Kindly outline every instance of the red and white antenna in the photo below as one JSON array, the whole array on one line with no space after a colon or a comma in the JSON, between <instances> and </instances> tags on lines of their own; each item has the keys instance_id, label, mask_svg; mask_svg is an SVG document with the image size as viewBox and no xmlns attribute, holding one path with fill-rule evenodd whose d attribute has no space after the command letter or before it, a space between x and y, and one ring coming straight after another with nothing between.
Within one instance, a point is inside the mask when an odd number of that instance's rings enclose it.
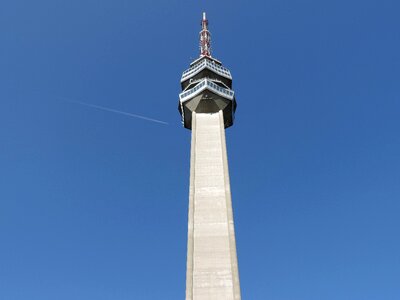
<instances>
[{"instance_id":1,"label":"red and white antenna","mask_svg":"<svg viewBox=\"0 0 400 300\"><path fill-rule=\"evenodd\" d=\"M200 33L200 55L202 56L206 56L211 57L211 35L209 31L208 30L208 21L206 17L206 13L204 11L203 13L203 17L201 23L202 29Z\"/></svg>"}]
</instances>

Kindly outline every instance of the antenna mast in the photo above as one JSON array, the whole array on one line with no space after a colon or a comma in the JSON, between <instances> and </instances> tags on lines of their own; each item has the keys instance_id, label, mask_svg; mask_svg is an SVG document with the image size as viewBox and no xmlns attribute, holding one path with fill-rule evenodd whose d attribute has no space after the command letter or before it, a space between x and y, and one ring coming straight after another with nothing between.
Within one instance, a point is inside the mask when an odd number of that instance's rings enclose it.
<instances>
[{"instance_id":1,"label":"antenna mast","mask_svg":"<svg viewBox=\"0 0 400 300\"><path fill-rule=\"evenodd\" d=\"M201 23L202 29L200 33L200 56L206 56L211 57L211 35L208 29L208 21L206 17L206 13L204 11L203 13L203 17Z\"/></svg>"}]
</instances>

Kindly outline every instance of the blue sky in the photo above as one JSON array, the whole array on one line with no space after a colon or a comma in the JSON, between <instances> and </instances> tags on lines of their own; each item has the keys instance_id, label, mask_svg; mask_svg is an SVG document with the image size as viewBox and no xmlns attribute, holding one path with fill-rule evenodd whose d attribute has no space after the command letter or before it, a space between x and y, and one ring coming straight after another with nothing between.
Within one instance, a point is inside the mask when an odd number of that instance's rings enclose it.
<instances>
[{"instance_id":1,"label":"blue sky","mask_svg":"<svg viewBox=\"0 0 400 300\"><path fill-rule=\"evenodd\" d=\"M0 300L69 300L184 299L185 279L190 132L181 127L177 106L180 74L198 54L198 35L202 10L208 13L213 41L213 55L232 71L238 104L235 125L227 130L227 137L242 293L243 299L260 300L400 300L400 120L400 34L399 2L394 0L280 1L180 1L4 0L0 11ZM161 120L168 125L135 118L78 104L74 100Z\"/></svg>"}]
</instances>

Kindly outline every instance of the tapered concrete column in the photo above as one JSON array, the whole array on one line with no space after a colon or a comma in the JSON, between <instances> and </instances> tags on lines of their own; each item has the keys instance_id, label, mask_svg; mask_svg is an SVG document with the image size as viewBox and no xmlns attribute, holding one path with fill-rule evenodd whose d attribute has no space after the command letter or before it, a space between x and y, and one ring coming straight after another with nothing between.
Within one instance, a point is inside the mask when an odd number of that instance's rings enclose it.
<instances>
[{"instance_id":1,"label":"tapered concrete column","mask_svg":"<svg viewBox=\"0 0 400 300\"><path fill-rule=\"evenodd\" d=\"M220 110L218 113L192 113L192 131L189 206L188 231L187 272L186 285L186 300L241 300L234 228L226 146L223 114Z\"/></svg>"}]
</instances>

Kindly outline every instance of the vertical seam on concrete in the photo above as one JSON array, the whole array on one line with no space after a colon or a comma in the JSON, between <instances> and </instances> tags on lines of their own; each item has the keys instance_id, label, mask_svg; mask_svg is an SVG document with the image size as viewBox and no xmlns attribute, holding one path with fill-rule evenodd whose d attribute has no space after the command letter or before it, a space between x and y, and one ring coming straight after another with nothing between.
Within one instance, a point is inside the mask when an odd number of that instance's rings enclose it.
<instances>
[{"instance_id":1,"label":"vertical seam on concrete","mask_svg":"<svg viewBox=\"0 0 400 300\"><path fill-rule=\"evenodd\" d=\"M227 153L226 141L225 132L224 119L222 110L219 110L219 122L222 151L223 167L225 175L224 177L225 185L225 196L227 212L228 224L229 245L230 251L231 267L233 286L233 296L235 300L241 300L240 286L237 257L236 246L235 234L234 229L233 212L231 196L229 171Z\"/></svg>"},{"instance_id":2,"label":"vertical seam on concrete","mask_svg":"<svg viewBox=\"0 0 400 300\"><path fill-rule=\"evenodd\" d=\"M195 205L194 201L195 193L195 174L196 152L196 114L194 111L192 114L192 125L191 148L190 171L190 180L189 197L188 232L188 241L187 258L186 291L186 300L193 300L193 293L194 259L194 211Z\"/></svg>"}]
</instances>

